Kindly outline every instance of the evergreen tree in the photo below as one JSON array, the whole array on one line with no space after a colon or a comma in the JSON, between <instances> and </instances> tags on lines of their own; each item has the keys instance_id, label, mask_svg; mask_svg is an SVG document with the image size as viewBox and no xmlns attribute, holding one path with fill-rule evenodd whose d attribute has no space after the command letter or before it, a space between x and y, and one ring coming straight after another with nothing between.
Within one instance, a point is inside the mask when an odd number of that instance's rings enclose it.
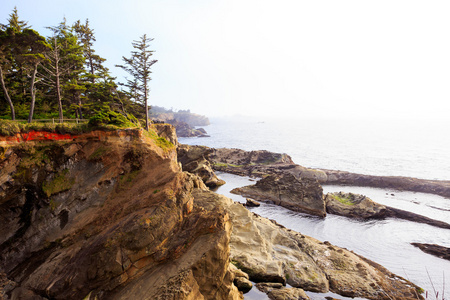
<instances>
[{"instance_id":1,"label":"evergreen tree","mask_svg":"<svg viewBox=\"0 0 450 300\"><path fill-rule=\"evenodd\" d=\"M36 90L35 85L38 80L36 77L38 67L45 58L44 53L49 50L49 46L46 42L44 37L43 37L37 32L31 29L24 29L21 34L17 36L17 43L19 50L19 54L16 59L24 65L26 70L29 77L31 77L30 84L30 96L31 94L30 110L28 118L28 122L31 122L34 114L34 110L36 95Z\"/></svg>"},{"instance_id":2,"label":"evergreen tree","mask_svg":"<svg viewBox=\"0 0 450 300\"><path fill-rule=\"evenodd\" d=\"M11 50L11 36L8 35L7 31L0 30L0 81L5 99L8 103L10 108L11 116L12 120L15 120L15 111L14 106L8 91L8 88L5 82L5 78L4 73L9 73L11 70L12 60L11 53L10 48Z\"/></svg>"},{"instance_id":3,"label":"evergreen tree","mask_svg":"<svg viewBox=\"0 0 450 300\"><path fill-rule=\"evenodd\" d=\"M96 40L95 38L93 29L90 28L88 19L87 18L84 25L79 20L75 23L73 27L83 48L84 55L85 59L85 63L89 76L89 80L93 83L95 83L95 79L102 77L106 73L108 73L108 70L103 64L106 60L95 53L95 51L93 48L93 44Z\"/></svg>"},{"instance_id":4,"label":"evergreen tree","mask_svg":"<svg viewBox=\"0 0 450 300\"><path fill-rule=\"evenodd\" d=\"M121 57L125 63L124 65L116 65L116 67L120 67L132 76L132 80L127 80L125 86L129 87L133 97L136 102L141 102L145 108L145 128L148 132L149 127L148 112L148 99L150 76L151 72L150 70L152 65L158 61L150 59L154 51L149 50L150 45L148 44L154 39L148 38L145 33L138 41L133 41L132 45L135 50L131 52L131 58Z\"/></svg>"},{"instance_id":5,"label":"evergreen tree","mask_svg":"<svg viewBox=\"0 0 450 300\"><path fill-rule=\"evenodd\" d=\"M41 75L44 79L43 83L49 87L48 95L55 97L58 107L58 113L61 123L63 119L63 97L67 100L68 104L75 104L76 114L81 116L80 95L83 90L84 92L85 87L78 85L79 76L83 71L83 64L84 58L82 48L78 43L77 37L73 34L72 29L67 26L65 20L57 26L48 28L53 31L53 37L47 39L51 46L51 51L47 52L46 57L46 64L43 65Z\"/></svg>"},{"instance_id":6,"label":"evergreen tree","mask_svg":"<svg viewBox=\"0 0 450 300\"><path fill-rule=\"evenodd\" d=\"M29 29L30 27L27 23L26 21L20 20L19 19L17 7L14 7L13 11L9 16L8 23L7 25L3 24L0 25L1 29L5 30L8 28L13 28L19 32L21 32L25 29Z\"/></svg>"}]
</instances>

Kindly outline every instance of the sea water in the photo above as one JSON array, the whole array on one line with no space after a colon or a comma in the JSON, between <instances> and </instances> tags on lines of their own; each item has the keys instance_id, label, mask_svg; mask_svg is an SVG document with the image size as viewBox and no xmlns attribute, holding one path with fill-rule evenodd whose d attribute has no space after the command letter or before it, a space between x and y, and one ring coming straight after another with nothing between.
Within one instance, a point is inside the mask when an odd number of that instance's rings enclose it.
<instances>
[{"instance_id":1,"label":"sea water","mask_svg":"<svg viewBox=\"0 0 450 300\"><path fill-rule=\"evenodd\" d=\"M229 118L211 119L211 125L205 127L210 137L200 138L180 138L180 143L205 145L216 148L224 147L248 150L267 150L272 152L287 153L292 157L295 163L307 167L339 170L371 175L402 176L430 179L450 180L450 120L426 120L356 119L282 119L253 118Z\"/></svg>"},{"instance_id":2,"label":"sea water","mask_svg":"<svg viewBox=\"0 0 450 300\"><path fill-rule=\"evenodd\" d=\"M446 121L431 121L423 123L416 121L401 121L312 120L295 120L237 119L213 119L211 125L205 128L210 136L205 138L180 138L180 143L204 145L217 148L222 147L250 150L264 150L289 154L297 164L307 167L340 170L372 175L381 175L404 176L428 179L450 180L450 137L447 133L450 126L446 126ZM250 209L261 216L272 219L289 228L323 241L329 241L337 246L344 247L377 262L396 274L406 278L432 293L434 289L441 294L444 289L446 298L450 300L450 262L425 253L410 244L414 242L427 243L450 247L450 230L438 228L429 225L394 219L366 221L352 220L341 216L329 215L324 219L313 217L268 204L264 204L260 207ZM441 221L450 222L450 199L428 194L362 187L324 185L324 193L339 191L363 194L379 203L421 214ZM228 193L233 188L255 183L248 178L224 173L218 175L228 183L216 191L242 203L245 198ZM309 294L317 300L321 296ZM251 294L245 299L253 299Z\"/></svg>"}]
</instances>

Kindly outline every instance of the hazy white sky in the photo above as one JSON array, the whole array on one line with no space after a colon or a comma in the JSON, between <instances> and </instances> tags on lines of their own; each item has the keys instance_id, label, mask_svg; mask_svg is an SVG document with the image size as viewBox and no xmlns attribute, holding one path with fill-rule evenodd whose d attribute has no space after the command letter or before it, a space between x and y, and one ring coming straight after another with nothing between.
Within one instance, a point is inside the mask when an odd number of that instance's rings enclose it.
<instances>
[{"instance_id":1,"label":"hazy white sky","mask_svg":"<svg viewBox=\"0 0 450 300\"><path fill-rule=\"evenodd\" d=\"M154 65L151 86L150 104L181 109L186 109L211 116L224 114L265 115L276 113L300 117L341 115L345 117L356 116L394 116L420 118L450 118L450 1L380 0L376 1L354 0L309 1L293 0L148 0L144 1L86 0L68 1L38 0L0 0L0 23L5 23L14 6L18 8L21 19L28 21L33 28L45 35L44 27L57 25L65 16L69 24L88 18L96 33L97 40L95 47L99 55L105 57L113 74L122 76L114 64L121 64L121 56L129 56L132 41L145 33L155 39L151 45L159 62Z\"/></svg>"}]
</instances>

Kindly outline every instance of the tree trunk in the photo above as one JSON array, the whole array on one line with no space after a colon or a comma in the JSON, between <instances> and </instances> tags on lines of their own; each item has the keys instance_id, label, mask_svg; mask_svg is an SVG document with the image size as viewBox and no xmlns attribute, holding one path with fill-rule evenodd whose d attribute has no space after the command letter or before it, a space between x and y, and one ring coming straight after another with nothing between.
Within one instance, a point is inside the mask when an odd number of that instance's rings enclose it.
<instances>
[{"instance_id":1,"label":"tree trunk","mask_svg":"<svg viewBox=\"0 0 450 300\"><path fill-rule=\"evenodd\" d=\"M82 104L80 96L78 94L78 112L80 119L83 119L82 108L82 106L81 108Z\"/></svg>"},{"instance_id":2,"label":"tree trunk","mask_svg":"<svg viewBox=\"0 0 450 300\"><path fill-rule=\"evenodd\" d=\"M59 112L59 118L61 124L63 121L63 116L62 103L60 89L60 82L59 73L58 62L56 65L56 86L57 97Z\"/></svg>"},{"instance_id":3,"label":"tree trunk","mask_svg":"<svg viewBox=\"0 0 450 300\"><path fill-rule=\"evenodd\" d=\"M37 70L38 64L40 63L35 63L34 69L32 74L31 83L31 87L30 92L31 90L31 100L30 111L28 119L28 123L31 123L33 118L34 113L35 99L35 90L34 85L35 87L35 81Z\"/></svg>"},{"instance_id":4,"label":"tree trunk","mask_svg":"<svg viewBox=\"0 0 450 300\"><path fill-rule=\"evenodd\" d=\"M14 106L8 92L4 81L3 72L1 66L0 67L0 79L1 83L5 96L6 99L9 104L11 112L11 116L12 120L15 120L15 113Z\"/></svg>"},{"instance_id":5,"label":"tree trunk","mask_svg":"<svg viewBox=\"0 0 450 300\"><path fill-rule=\"evenodd\" d=\"M146 123L145 127L146 131L149 131L149 115L148 111L147 90L147 78L144 78L144 95L145 107Z\"/></svg>"}]
</instances>

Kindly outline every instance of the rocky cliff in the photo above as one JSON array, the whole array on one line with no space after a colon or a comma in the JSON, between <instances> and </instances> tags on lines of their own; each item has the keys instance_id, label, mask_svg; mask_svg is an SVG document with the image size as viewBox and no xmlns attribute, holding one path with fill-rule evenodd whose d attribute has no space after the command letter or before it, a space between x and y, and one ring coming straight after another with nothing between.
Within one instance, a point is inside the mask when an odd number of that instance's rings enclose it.
<instances>
[{"instance_id":1,"label":"rocky cliff","mask_svg":"<svg viewBox=\"0 0 450 300\"><path fill-rule=\"evenodd\" d=\"M206 207L194 200L193 191L207 189L198 177L182 171L177 161L175 146L166 139L156 134L155 132L145 133L139 130L128 130L109 132L93 132L77 136L35 132L0 139L0 231L0 271L4 298L9 299L242 299L241 295L233 284L234 273L229 270L229 243L231 232L231 224L227 211L213 206ZM166 137L170 139L172 129L159 128L160 134L169 133Z\"/></svg>"},{"instance_id":2,"label":"rocky cliff","mask_svg":"<svg viewBox=\"0 0 450 300\"><path fill-rule=\"evenodd\" d=\"M350 251L333 245L328 242L322 242L315 239L285 228L275 222L254 214L239 203L233 202L224 196L205 191L194 191L194 198L201 202L204 207L221 208L228 211L233 225L230 243L232 263L246 273L253 282L264 282L266 286L277 287L276 294L273 287L265 290L272 299L308 299L303 296L303 290L318 292L326 292L330 291L349 297L360 297L377 300L382 299L424 299L417 293L418 287L407 280L392 273L383 267ZM287 283L295 289L282 287ZM288 298L287 294L297 296Z\"/></svg>"},{"instance_id":3,"label":"rocky cliff","mask_svg":"<svg viewBox=\"0 0 450 300\"><path fill-rule=\"evenodd\" d=\"M79 135L33 132L0 138L0 277L0 296L6 299L222 299L242 299L242 293L236 288L235 283L242 289L252 288L248 280L269 282L259 286L277 300L290 294L306 299L303 289L313 291L333 291L343 295L365 297L371 299L415 299L416 286L381 267L351 252L286 229L276 223L252 214L242 206L225 197L209 191L199 176L182 171L175 148L176 140L172 127L159 127L147 133L140 130L96 131ZM205 158L197 153L192 161L201 161ZM295 287L287 289L282 286L287 283Z\"/></svg>"}]
</instances>

